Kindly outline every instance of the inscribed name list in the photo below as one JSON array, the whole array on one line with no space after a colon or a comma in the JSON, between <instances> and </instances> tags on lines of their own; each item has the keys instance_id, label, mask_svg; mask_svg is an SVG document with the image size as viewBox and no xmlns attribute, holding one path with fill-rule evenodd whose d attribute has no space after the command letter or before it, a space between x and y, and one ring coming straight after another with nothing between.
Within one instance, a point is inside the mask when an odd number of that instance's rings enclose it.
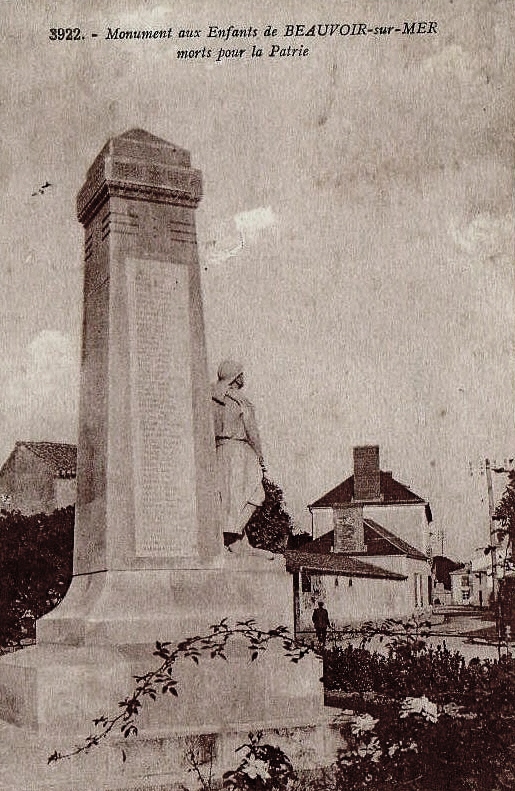
<instances>
[{"instance_id":1,"label":"inscribed name list","mask_svg":"<svg viewBox=\"0 0 515 791\"><path fill-rule=\"evenodd\" d=\"M189 271L187 266L168 262L130 259L127 263L129 327L131 406L132 413L135 484L135 547L137 556L156 556L181 557L194 555L196 551L195 468L194 454L189 307Z\"/></svg>"}]
</instances>

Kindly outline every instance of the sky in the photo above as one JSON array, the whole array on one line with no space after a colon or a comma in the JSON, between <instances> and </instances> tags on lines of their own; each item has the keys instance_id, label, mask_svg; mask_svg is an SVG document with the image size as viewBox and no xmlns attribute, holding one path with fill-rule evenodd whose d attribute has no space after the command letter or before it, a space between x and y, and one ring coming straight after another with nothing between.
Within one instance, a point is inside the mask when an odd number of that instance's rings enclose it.
<instances>
[{"instance_id":1,"label":"sky","mask_svg":"<svg viewBox=\"0 0 515 791\"><path fill-rule=\"evenodd\" d=\"M381 466L432 504L434 534L444 534L444 553L461 560L488 541L488 515L484 460L515 457L513 356L515 332L513 264L513 93L515 14L512 2L485 0L367 2L327 3L308 0L281 3L210 2L47 2L3 0L0 12L5 37L0 81L3 121L0 137L0 356L0 460L5 460L17 440L76 441L82 310L83 232L76 218L75 200L87 170L107 139L137 126L191 151L192 164L203 172L204 197L196 213L210 377L223 358L240 359L245 366L248 394L256 406L270 476L281 486L298 530L310 529L308 505L352 473L352 447L361 444L380 444ZM284 37L285 24L356 23L402 27L406 20L437 21L437 34ZM105 40L109 29L173 29L172 40ZM204 37L211 24L222 27L257 28L257 39L210 40ZM80 27L84 41L50 41L50 27ZM273 43L309 48L308 56L268 56ZM177 49L212 48L212 57L177 59ZM216 60L220 49L246 48L243 58ZM199 38L178 40L179 29L201 30ZM267 24L278 29L277 39L262 37ZM263 58L250 58L252 42L263 48ZM497 498L505 483L504 476L494 475Z\"/></svg>"}]
</instances>

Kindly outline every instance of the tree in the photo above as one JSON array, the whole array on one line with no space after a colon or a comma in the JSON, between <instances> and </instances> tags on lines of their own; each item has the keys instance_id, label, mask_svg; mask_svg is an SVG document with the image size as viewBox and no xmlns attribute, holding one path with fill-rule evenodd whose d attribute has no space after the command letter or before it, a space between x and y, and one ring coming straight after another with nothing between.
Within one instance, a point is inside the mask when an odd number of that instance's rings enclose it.
<instances>
[{"instance_id":1,"label":"tree","mask_svg":"<svg viewBox=\"0 0 515 791\"><path fill-rule=\"evenodd\" d=\"M61 601L71 582L73 562L74 507L62 508L51 513L26 516L18 512L0 511L0 648L22 645L24 640L33 638L35 634L35 621L51 610Z\"/></svg>"},{"instance_id":2,"label":"tree","mask_svg":"<svg viewBox=\"0 0 515 791\"><path fill-rule=\"evenodd\" d=\"M263 483L265 494L265 500L262 506L255 511L247 526L249 541L254 547L274 552L283 552L293 531L293 522L284 505L283 493L280 487L264 476Z\"/></svg>"},{"instance_id":3,"label":"tree","mask_svg":"<svg viewBox=\"0 0 515 791\"><path fill-rule=\"evenodd\" d=\"M507 534L512 545L515 537L515 471L508 472L508 483L500 501L497 506L493 516L494 520L499 521L503 526L504 530L499 530L500 538Z\"/></svg>"},{"instance_id":4,"label":"tree","mask_svg":"<svg viewBox=\"0 0 515 791\"><path fill-rule=\"evenodd\" d=\"M502 570L502 578L498 580L498 592L496 604L496 619L500 646L500 641L506 639L507 627L514 628L515 624L515 581L512 575L506 576L506 572L513 569L513 557L509 556L513 556L513 550L515 534L515 471L509 471L508 476L508 483L500 501L497 506L492 518L503 526L497 532L497 538L499 542L507 538L503 550L503 558L499 558L499 548L492 543L485 550L485 554L492 553L497 553L497 564Z\"/></svg>"}]
</instances>

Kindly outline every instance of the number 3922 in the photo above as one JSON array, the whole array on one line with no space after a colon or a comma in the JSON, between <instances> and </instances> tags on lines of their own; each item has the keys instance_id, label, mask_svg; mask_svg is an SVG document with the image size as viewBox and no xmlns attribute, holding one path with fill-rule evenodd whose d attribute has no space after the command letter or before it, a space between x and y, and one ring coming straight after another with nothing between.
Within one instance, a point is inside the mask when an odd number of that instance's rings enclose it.
<instances>
[{"instance_id":1,"label":"number 3922","mask_svg":"<svg viewBox=\"0 0 515 791\"><path fill-rule=\"evenodd\" d=\"M83 36L79 27L69 28L58 27L60 28L51 28L49 32L49 39L52 41L60 41L64 40L69 41L73 41L82 40Z\"/></svg>"}]
</instances>

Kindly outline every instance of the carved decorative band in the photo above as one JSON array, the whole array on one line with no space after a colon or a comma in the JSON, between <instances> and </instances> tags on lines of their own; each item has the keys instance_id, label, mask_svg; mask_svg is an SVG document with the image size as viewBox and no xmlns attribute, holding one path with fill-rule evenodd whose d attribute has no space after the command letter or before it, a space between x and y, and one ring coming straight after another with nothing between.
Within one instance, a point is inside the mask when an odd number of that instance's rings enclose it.
<instances>
[{"instance_id":1,"label":"carved decorative band","mask_svg":"<svg viewBox=\"0 0 515 791\"><path fill-rule=\"evenodd\" d=\"M110 197L116 196L194 208L198 205L202 196L202 184L200 172L195 170L167 169L167 183L159 183L158 174L149 168L147 174L143 173L140 166L138 173L134 172L133 176L136 180L122 179L104 179L93 182L89 179L79 193L77 199L77 212L79 221L86 226L92 217ZM144 175L148 175L148 181L139 180Z\"/></svg>"}]
</instances>

